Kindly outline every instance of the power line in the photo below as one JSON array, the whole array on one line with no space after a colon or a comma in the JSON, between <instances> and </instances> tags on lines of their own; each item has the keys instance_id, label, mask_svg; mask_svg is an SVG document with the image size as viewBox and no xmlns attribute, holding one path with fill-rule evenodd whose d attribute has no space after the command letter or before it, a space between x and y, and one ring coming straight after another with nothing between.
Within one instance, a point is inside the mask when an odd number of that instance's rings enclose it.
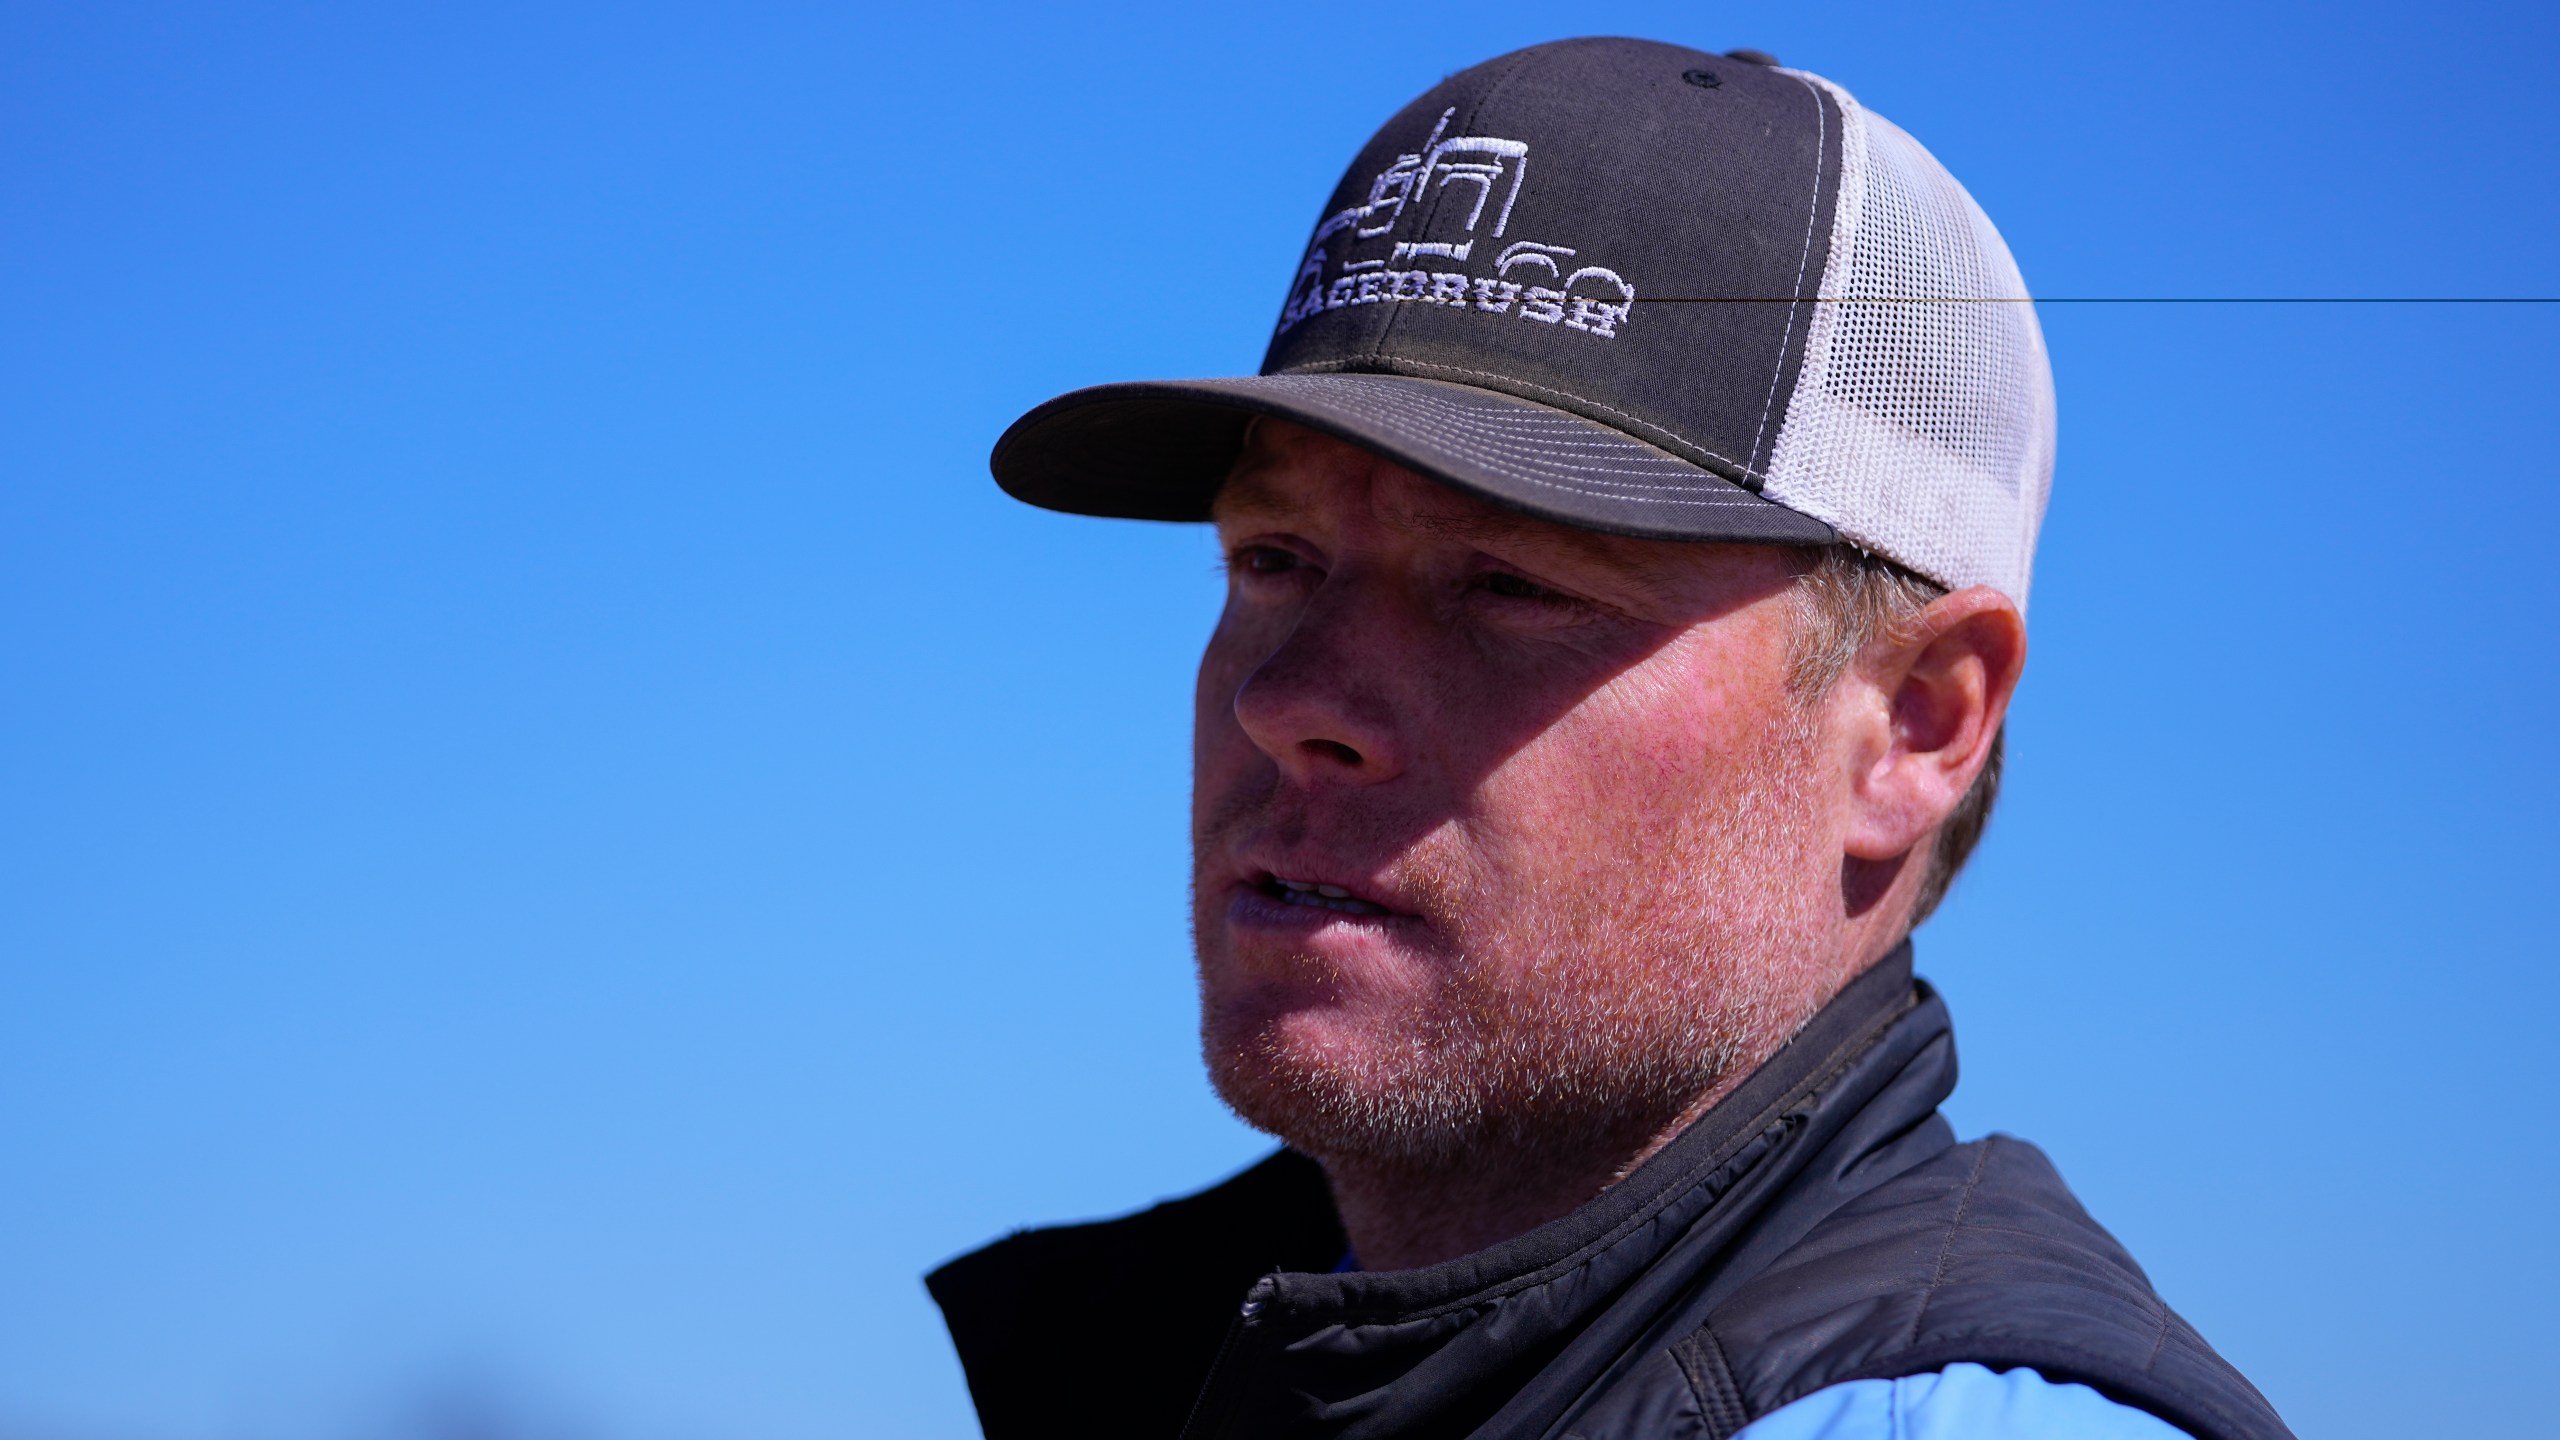
<instances>
[{"instance_id":1,"label":"power line","mask_svg":"<svg viewBox=\"0 0 2560 1440\"><path fill-rule=\"evenodd\" d=\"M1634 303L1671 304L1792 304L1803 303L1919 305L2027 304L2042 305L2560 305L2560 296L2128 296L2094 295L2016 297L1819 297L1760 296L1700 297L1639 295Z\"/></svg>"}]
</instances>

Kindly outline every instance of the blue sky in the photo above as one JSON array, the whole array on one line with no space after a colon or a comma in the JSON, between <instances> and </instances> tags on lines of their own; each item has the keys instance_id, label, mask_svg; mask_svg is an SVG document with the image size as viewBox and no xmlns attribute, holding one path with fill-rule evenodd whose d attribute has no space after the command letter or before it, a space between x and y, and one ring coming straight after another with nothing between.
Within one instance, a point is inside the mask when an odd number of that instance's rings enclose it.
<instances>
[{"instance_id":1,"label":"blue sky","mask_svg":"<svg viewBox=\"0 0 2560 1440\"><path fill-rule=\"evenodd\" d=\"M1784 6L1154 7L186 6L0 4L0 980L0 1431L25 1440L353 1440L461 1432L647 1440L973 1434L958 1374L916 1276L1011 1225L1123 1210L1215 1179L1264 1148L1207 1093L1193 1051L1183 893L1189 669L1218 591L1203 535L1015 508L984 479L985 448L1021 408L1078 383L1250 370L1317 207L1368 130L1447 70L1569 32L1759 47L1836 78L1923 140L1975 190L2044 295L2560 294L2550 12L2526 5ZM2061 394L2061 451L2006 795L1983 854L1920 944L1965 1045L1958 1127L2027 1134L2306 1436L2529 1433L2544 1421L2555 1085L2550 867L2559 476L2548 440L2560 307L2051 307L2043 313Z\"/></svg>"}]
</instances>

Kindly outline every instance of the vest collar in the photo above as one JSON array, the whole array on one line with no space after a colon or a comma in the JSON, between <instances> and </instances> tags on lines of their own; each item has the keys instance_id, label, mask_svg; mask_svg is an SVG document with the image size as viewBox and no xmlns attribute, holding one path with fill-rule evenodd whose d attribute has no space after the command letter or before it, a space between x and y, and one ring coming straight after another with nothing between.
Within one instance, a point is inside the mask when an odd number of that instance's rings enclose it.
<instances>
[{"instance_id":1,"label":"vest collar","mask_svg":"<svg viewBox=\"0 0 2560 1440\"><path fill-rule=\"evenodd\" d=\"M1374 1435L1472 1432L1523 1396L1521 1381L1534 1373L1544 1389L1576 1370L1572 1355L1616 1356L1651 1317L1689 1291L1805 1156L1862 1109L1911 1055L1946 1028L1942 1005L1913 979L1908 941L1843 989L1799 1034L1707 1113L1624 1180L1564 1217L1485 1251L1416 1270L1333 1274L1273 1272L1249 1288L1184 1435ZM1930 1113L1953 1083L1896 1098L1914 1122Z\"/></svg>"}]
</instances>

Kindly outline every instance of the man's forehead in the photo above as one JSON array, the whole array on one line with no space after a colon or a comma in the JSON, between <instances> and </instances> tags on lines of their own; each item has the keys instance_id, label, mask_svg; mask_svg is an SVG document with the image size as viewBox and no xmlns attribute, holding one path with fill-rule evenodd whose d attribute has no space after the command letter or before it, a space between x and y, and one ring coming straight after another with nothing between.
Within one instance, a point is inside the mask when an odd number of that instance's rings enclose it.
<instances>
[{"instance_id":1,"label":"man's forehead","mask_svg":"<svg viewBox=\"0 0 2560 1440\"><path fill-rule=\"evenodd\" d=\"M1506 508L1416 472L1356 445L1281 422L1265 420L1256 423L1246 446L1212 504L1212 517L1219 525L1318 525L1353 512L1387 529L1465 543L1575 557L1646 582L1664 582L1731 563L1733 551L1766 548L1706 542L1634 539L1564 524Z\"/></svg>"},{"instance_id":2,"label":"man's forehead","mask_svg":"<svg viewBox=\"0 0 2560 1440\"><path fill-rule=\"evenodd\" d=\"M1377 457L1361 455L1359 462L1309 466L1295 458L1240 462L1216 495L1211 513L1220 522L1317 519L1340 509L1355 508L1390 526L1464 538L1528 535L1546 529L1561 538L1587 534L1496 506L1480 498Z\"/></svg>"},{"instance_id":3,"label":"man's forehead","mask_svg":"<svg viewBox=\"0 0 2560 1440\"><path fill-rule=\"evenodd\" d=\"M1214 500L1211 513L1218 522L1318 519L1335 508L1356 507L1388 526L1458 539L1512 539L1568 545L1603 542L1609 538L1512 511L1416 472L1357 445L1280 421L1262 418L1250 430L1246 445Z\"/></svg>"}]
</instances>

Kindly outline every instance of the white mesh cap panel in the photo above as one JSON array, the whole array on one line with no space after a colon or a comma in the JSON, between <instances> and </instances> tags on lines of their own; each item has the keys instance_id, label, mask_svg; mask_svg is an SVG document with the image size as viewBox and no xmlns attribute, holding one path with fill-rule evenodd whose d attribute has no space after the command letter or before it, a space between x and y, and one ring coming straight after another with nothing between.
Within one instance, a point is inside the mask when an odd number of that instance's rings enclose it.
<instances>
[{"instance_id":1,"label":"white mesh cap panel","mask_svg":"<svg viewBox=\"0 0 2560 1440\"><path fill-rule=\"evenodd\" d=\"M1836 97L1844 114L1843 176L1833 237L1800 373L1768 466L1763 495L1835 525L1844 537L1954 588L1987 583L2025 607L2037 534L2050 487L2056 421L2050 368L2033 306L2027 292L2010 253L1984 212L1919 143L1828 82L1805 74Z\"/></svg>"}]
</instances>

